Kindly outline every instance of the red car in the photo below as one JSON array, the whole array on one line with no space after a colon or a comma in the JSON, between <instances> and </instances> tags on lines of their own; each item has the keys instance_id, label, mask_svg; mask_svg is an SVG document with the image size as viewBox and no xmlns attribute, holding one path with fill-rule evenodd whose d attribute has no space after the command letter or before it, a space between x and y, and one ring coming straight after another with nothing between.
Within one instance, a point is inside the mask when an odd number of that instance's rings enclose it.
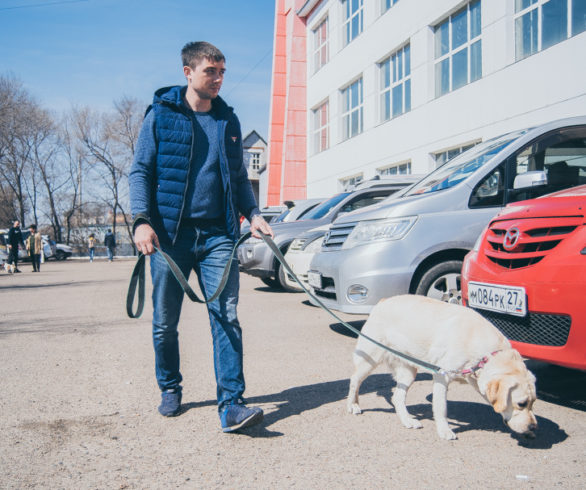
<instances>
[{"instance_id":1,"label":"red car","mask_svg":"<svg viewBox=\"0 0 586 490\"><path fill-rule=\"evenodd\" d=\"M586 370L586 184L535 199L518 202L508 206L493 219L479 239L474 249L466 256L462 271L462 290L464 303L478 311L501 331L523 356L572 368Z\"/></svg>"}]
</instances>

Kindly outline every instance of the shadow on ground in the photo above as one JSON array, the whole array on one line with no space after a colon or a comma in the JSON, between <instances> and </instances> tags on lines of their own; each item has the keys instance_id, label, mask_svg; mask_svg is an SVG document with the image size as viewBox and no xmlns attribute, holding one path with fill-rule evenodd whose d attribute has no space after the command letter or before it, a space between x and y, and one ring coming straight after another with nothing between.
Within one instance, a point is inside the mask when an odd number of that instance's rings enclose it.
<instances>
[{"instance_id":1,"label":"shadow on ground","mask_svg":"<svg viewBox=\"0 0 586 490\"><path fill-rule=\"evenodd\" d=\"M344 404L348 391L349 380L345 379L291 388L278 393L248 398L246 402L252 405L270 403L274 404L277 409L265 415L264 423L259 426L243 430L242 433L252 437L278 437L285 434L270 430L271 426L279 421L331 403ZM500 416L494 412L490 406L486 404L472 402L448 401L448 413L451 426L456 434L472 430L508 433L517 440L519 445L532 449L546 449L565 440L569 436L556 423L543 417L537 417L539 426L537 439L527 439L512 433L505 425ZM364 410L363 416L368 417L369 412L384 411L394 418L395 412L390 402L391 389L396 384L388 374L375 374L368 377L361 386L360 394L375 393L386 400L388 405L384 408ZM411 414L419 419L432 420L431 395L427 397L428 403L416 404L408 407ZM209 400L204 402L188 403L183 405L184 412L194 408L215 405L215 401ZM431 381L431 374L418 374L416 381ZM431 392L431 382L429 388Z\"/></svg>"}]
</instances>

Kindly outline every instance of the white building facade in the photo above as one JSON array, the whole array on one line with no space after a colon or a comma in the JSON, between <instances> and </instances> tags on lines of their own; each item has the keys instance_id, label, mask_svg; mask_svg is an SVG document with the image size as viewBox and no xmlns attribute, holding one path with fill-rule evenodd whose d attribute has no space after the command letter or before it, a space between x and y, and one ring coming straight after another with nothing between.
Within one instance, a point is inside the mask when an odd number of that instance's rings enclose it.
<instances>
[{"instance_id":1,"label":"white building facade","mask_svg":"<svg viewBox=\"0 0 586 490\"><path fill-rule=\"evenodd\" d=\"M586 0L308 0L296 14L306 21L307 197L330 195L358 181L395 173L427 173L467 147L503 133L565 117L586 114Z\"/></svg>"}]
</instances>

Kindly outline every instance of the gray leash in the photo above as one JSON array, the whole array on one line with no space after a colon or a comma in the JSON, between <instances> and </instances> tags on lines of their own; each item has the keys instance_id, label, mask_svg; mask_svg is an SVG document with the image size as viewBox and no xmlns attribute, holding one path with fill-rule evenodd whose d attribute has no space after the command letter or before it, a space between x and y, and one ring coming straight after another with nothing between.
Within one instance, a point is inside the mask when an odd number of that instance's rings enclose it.
<instances>
[{"instance_id":1,"label":"gray leash","mask_svg":"<svg viewBox=\"0 0 586 490\"><path fill-rule=\"evenodd\" d=\"M287 263L283 255L270 236L260 232L261 237L285 269L295 280L306 294L312 298L317 304L347 329L371 342L384 350L424 369L433 373L446 375L449 373L440 367L393 349L364 334L359 330L343 320L332 311L303 284ZM140 254L133 270L127 296L126 306L128 317L137 319L142 313L144 305L145 286L144 288L145 276L144 272L145 266L144 254ZM160 254L166 262L184 291L193 302L207 303L216 299L221 293L227 281L228 274L238 246L251 236L249 231L235 243L232 253L224 271L223 277L217 290L210 298L203 300L199 299L172 258L156 247L156 253ZM137 287L138 285L138 303L136 313L132 310Z\"/></svg>"}]
</instances>

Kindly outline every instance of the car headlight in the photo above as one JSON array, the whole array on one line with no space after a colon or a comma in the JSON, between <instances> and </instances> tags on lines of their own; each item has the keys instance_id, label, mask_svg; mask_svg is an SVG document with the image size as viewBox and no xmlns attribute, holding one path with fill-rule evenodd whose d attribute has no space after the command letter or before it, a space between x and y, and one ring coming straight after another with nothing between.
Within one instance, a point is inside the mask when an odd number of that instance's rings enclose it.
<instances>
[{"instance_id":1,"label":"car headlight","mask_svg":"<svg viewBox=\"0 0 586 490\"><path fill-rule=\"evenodd\" d=\"M383 219L377 220L363 221L358 223L346 240L342 248L346 249L372 242L377 241L400 240L407 234L417 220L417 216L412 216L408 217Z\"/></svg>"},{"instance_id":2,"label":"car headlight","mask_svg":"<svg viewBox=\"0 0 586 490\"><path fill-rule=\"evenodd\" d=\"M315 253L320 252L323 241L324 236L321 236L315 239L305 246L304 251L307 253Z\"/></svg>"}]
</instances>

